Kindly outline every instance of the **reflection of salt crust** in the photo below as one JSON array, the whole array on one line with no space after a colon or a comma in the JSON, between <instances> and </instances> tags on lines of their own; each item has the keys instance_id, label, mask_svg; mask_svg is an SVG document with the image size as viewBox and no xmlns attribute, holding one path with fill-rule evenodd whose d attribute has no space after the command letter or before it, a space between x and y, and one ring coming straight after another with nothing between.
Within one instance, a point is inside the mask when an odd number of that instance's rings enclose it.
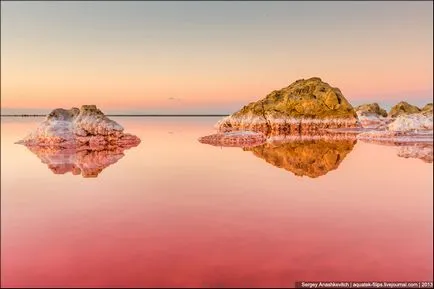
<instances>
[{"instance_id":1,"label":"reflection of salt crust","mask_svg":"<svg viewBox=\"0 0 434 289\"><path fill-rule=\"evenodd\" d=\"M81 175L86 178L92 177L96 177L107 167L115 163L124 156L124 150L127 148L114 147L116 148L106 149L92 150L88 148L80 150L37 146L28 146L28 149L38 156L44 164L46 164L51 171L56 174L64 174L70 172L75 175Z\"/></svg>"},{"instance_id":2,"label":"reflection of salt crust","mask_svg":"<svg viewBox=\"0 0 434 289\"><path fill-rule=\"evenodd\" d=\"M433 163L433 147L431 143L430 145L416 146L403 146L398 149L398 156L406 158L417 158L429 163Z\"/></svg>"},{"instance_id":3,"label":"reflection of salt crust","mask_svg":"<svg viewBox=\"0 0 434 289\"><path fill-rule=\"evenodd\" d=\"M216 146L223 146L242 147L246 147L259 145L265 142L265 137L262 133L258 133L249 131L235 131L237 132L221 133L206 136L199 138L199 142Z\"/></svg>"},{"instance_id":4,"label":"reflection of salt crust","mask_svg":"<svg viewBox=\"0 0 434 289\"><path fill-rule=\"evenodd\" d=\"M329 134L325 135L284 135L272 136L267 139L267 143L282 142L302 141L321 140L331 140L329 141L338 140L355 140L356 136L353 134Z\"/></svg>"},{"instance_id":5,"label":"reflection of salt crust","mask_svg":"<svg viewBox=\"0 0 434 289\"><path fill-rule=\"evenodd\" d=\"M357 134L357 139L365 141L381 143L383 142L386 143L390 142L391 143L405 143L424 142L428 143L433 142L433 136L432 131L419 133L411 133L388 131L371 131L367 132L364 132L358 135Z\"/></svg>"},{"instance_id":6,"label":"reflection of salt crust","mask_svg":"<svg viewBox=\"0 0 434 289\"><path fill-rule=\"evenodd\" d=\"M253 136L257 136L258 134L258 133L250 131L237 131L233 132L229 132L224 134L227 136L231 136L235 137L240 136L249 136L249 135Z\"/></svg>"}]
</instances>

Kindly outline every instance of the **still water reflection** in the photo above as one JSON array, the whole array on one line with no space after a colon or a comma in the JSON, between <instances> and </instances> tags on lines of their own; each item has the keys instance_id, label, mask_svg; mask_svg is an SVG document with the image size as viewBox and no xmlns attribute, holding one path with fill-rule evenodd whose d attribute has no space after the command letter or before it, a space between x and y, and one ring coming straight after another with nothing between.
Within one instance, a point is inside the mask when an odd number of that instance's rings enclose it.
<instances>
[{"instance_id":1,"label":"still water reflection","mask_svg":"<svg viewBox=\"0 0 434 289\"><path fill-rule=\"evenodd\" d=\"M243 147L243 151L249 151L273 166L287 170L297 176L306 176L312 178L322 176L333 170L337 169L346 156L351 152L357 142L356 139L317 139L313 140L277 141L268 142L264 144L251 147ZM85 178L92 178L96 177L107 167L114 164L119 160L124 157L124 151L130 148L118 147L112 147L108 149L90 150L92 149L80 150L61 148L50 148L44 147L28 146L27 148L32 152L55 174L63 174L71 172L74 175L80 175ZM433 163L433 147L432 143L417 143L409 145L401 144L389 145L397 148L397 156L405 158L417 158L428 163Z\"/></svg>"},{"instance_id":2,"label":"still water reflection","mask_svg":"<svg viewBox=\"0 0 434 289\"><path fill-rule=\"evenodd\" d=\"M356 140L308 140L306 141L298 141L278 143L268 143L252 148L245 148L244 151L250 151L256 156L262 159L276 167L284 169L291 172L297 176L307 176L311 178L322 176L333 170L337 169L346 156L350 153L356 143Z\"/></svg>"},{"instance_id":3,"label":"still water reflection","mask_svg":"<svg viewBox=\"0 0 434 289\"><path fill-rule=\"evenodd\" d=\"M34 146L28 146L27 148L32 152L55 174L63 174L71 172L74 175L80 175L85 178L95 178L107 167L114 164L124 156L124 150L127 148L119 147L112 147L108 149L91 150L93 149L80 150L61 148L40 147Z\"/></svg>"},{"instance_id":4,"label":"still water reflection","mask_svg":"<svg viewBox=\"0 0 434 289\"><path fill-rule=\"evenodd\" d=\"M253 148L222 148L198 143L198 137L213 133L212 126L219 118L115 118L127 130L142 140L140 145L120 153L88 154L36 151L32 154L25 146L13 144L37 125L42 119L19 119L1 118L1 287L81 287L152 287L156 286L225 287L290 287L298 280L353 280L358 281L381 280L433 280L433 194L432 163L421 161L418 154L407 153L408 158L398 155L400 147L349 141L314 141L269 143ZM94 178L77 177L70 173L55 174L77 168ZM430 147L422 149L429 155Z\"/></svg>"}]
</instances>

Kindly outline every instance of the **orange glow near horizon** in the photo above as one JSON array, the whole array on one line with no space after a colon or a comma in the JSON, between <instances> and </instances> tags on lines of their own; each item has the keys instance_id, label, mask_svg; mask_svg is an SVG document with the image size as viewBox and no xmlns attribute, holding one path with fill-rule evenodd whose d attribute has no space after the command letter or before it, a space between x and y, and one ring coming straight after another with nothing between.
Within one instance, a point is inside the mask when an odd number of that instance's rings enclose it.
<instances>
[{"instance_id":1,"label":"orange glow near horizon","mask_svg":"<svg viewBox=\"0 0 434 289\"><path fill-rule=\"evenodd\" d=\"M181 111L195 108L207 113L216 108L229 112L241 105L260 99L272 91L285 87L298 79L318 77L341 90L351 104L366 101L389 102L410 101L431 101L433 94L433 57L432 4L428 3L331 3L222 3L108 3L103 2L46 4L42 3L2 3L1 50L1 108L45 108L78 106L84 103L92 103L104 108L121 110L154 108ZM331 17L337 11L346 17ZM314 15L313 10L324 11L319 15Z\"/></svg>"}]
</instances>

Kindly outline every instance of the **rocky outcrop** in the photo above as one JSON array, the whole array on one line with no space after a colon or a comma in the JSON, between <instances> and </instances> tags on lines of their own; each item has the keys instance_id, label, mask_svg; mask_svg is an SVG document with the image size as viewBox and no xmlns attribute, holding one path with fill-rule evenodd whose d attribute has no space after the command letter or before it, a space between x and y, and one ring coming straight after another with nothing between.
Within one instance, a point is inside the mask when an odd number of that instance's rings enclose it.
<instances>
[{"instance_id":1,"label":"rocky outcrop","mask_svg":"<svg viewBox=\"0 0 434 289\"><path fill-rule=\"evenodd\" d=\"M361 105L355 108L358 118L362 127L367 128L376 128L381 127L389 123L392 120L389 118L387 118L387 112L378 105L378 103L374 103L368 104Z\"/></svg>"},{"instance_id":2,"label":"rocky outcrop","mask_svg":"<svg viewBox=\"0 0 434 289\"><path fill-rule=\"evenodd\" d=\"M209 145L224 147L252 147L263 144L266 140L266 137L261 133L252 132L248 131L238 131L236 132L220 133L206 136L199 138L199 142L206 144L211 144Z\"/></svg>"},{"instance_id":3,"label":"rocky outcrop","mask_svg":"<svg viewBox=\"0 0 434 289\"><path fill-rule=\"evenodd\" d=\"M411 105L408 103L404 101L399 102L399 103L392 107L388 115L389 117L394 118L395 118L401 115L406 115L411 114L418 113L421 111L417 106Z\"/></svg>"},{"instance_id":4,"label":"rocky outcrop","mask_svg":"<svg viewBox=\"0 0 434 289\"><path fill-rule=\"evenodd\" d=\"M427 104L422 108L421 113L425 115L432 115L433 113L433 103L429 103Z\"/></svg>"},{"instance_id":5,"label":"rocky outcrop","mask_svg":"<svg viewBox=\"0 0 434 289\"><path fill-rule=\"evenodd\" d=\"M40 146L28 146L28 149L34 153L54 174L64 174L70 172L74 175L80 175L85 178L95 178L107 167L115 163L123 157L125 148L119 147L115 147L110 149L94 150L80 149L80 150L68 148Z\"/></svg>"},{"instance_id":6,"label":"rocky outcrop","mask_svg":"<svg viewBox=\"0 0 434 289\"><path fill-rule=\"evenodd\" d=\"M215 126L222 132L242 130L248 130L257 132L261 132L267 135L290 134L309 134L316 133L324 129L348 127L358 127L360 125L357 119L357 115L351 104L347 101L338 88L331 87L328 83L323 82L320 78L315 77L306 80L301 79L282 89L274 91L269 94L263 99L249 104L245 106L240 110L218 122Z\"/></svg>"},{"instance_id":7,"label":"rocky outcrop","mask_svg":"<svg viewBox=\"0 0 434 289\"><path fill-rule=\"evenodd\" d=\"M321 139L310 140L283 142L276 141L251 148L242 148L246 151L251 151L254 155L279 168L282 168L293 173L297 176L307 176L311 178L315 178L324 175L333 170L337 169L345 157L350 153L357 141L350 139L333 140Z\"/></svg>"},{"instance_id":8,"label":"rocky outcrop","mask_svg":"<svg viewBox=\"0 0 434 289\"><path fill-rule=\"evenodd\" d=\"M369 116L373 115L376 116L387 117L387 111L381 108L378 103L372 103L370 104L366 104L360 105L355 108L355 110L358 116Z\"/></svg>"},{"instance_id":9,"label":"rocky outcrop","mask_svg":"<svg viewBox=\"0 0 434 289\"><path fill-rule=\"evenodd\" d=\"M17 143L29 146L40 146L57 147L81 149L88 149L101 150L102 148L109 149L117 147L128 148L140 144L140 139L136 136L124 133L122 126L106 117L95 105L83 105L80 109L74 108L68 110L59 108L52 111L40 125L36 129L36 130Z\"/></svg>"}]
</instances>

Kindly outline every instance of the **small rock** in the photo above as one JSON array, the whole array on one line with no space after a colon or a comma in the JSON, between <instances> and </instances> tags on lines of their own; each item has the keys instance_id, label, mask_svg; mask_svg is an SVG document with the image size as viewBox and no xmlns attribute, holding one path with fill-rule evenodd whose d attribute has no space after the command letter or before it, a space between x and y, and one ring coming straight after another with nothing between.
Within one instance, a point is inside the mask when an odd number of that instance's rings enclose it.
<instances>
[{"instance_id":1,"label":"small rock","mask_svg":"<svg viewBox=\"0 0 434 289\"><path fill-rule=\"evenodd\" d=\"M427 104L423 107L421 111L423 113L421 114L428 115L432 115L433 113L433 103L429 103Z\"/></svg>"},{"instance_id":2,"label":"small rock","mask_svg":"<svg viewBox=\"0 0 434 289\"><path fill-rule=\"evenodd\" d=\"M137 146L140 142L140 138L123 132L124 128L114 121L108 118L94 105L84 105L79 109L75 107L69 110L59 108L52 111L46 118L36 129L36 130L17 143L29 146L54 146L72 148L78 148L84 146L97 147L121 145L126 147Z\"/></svg>"},{"instance_id":3,"label":"small rock","mask_svg":"<svg viewBox=\"0 0 434 289\"><path fill-rule=\"evenodd\" d=\"M392 107L388 115L389 117L394 118L395 118L401 115L406 115L411 114L418 113L421 111L417 106L411 105L408 103L404 101L399 102L399 103Z\"/></svg>"},{"instance_id":4,"label":"small rock","mask_svg":"<svg viewBox=\"0 0 434 289\"><path fill-rule=\"evenodd\" d=\"M366 104L360 105L355 108L355 110L359 117L362 116L368 116L387 117L387 111L381 108L378 103L373 103L369 104Z\"/></svg>"}]
</instances>

